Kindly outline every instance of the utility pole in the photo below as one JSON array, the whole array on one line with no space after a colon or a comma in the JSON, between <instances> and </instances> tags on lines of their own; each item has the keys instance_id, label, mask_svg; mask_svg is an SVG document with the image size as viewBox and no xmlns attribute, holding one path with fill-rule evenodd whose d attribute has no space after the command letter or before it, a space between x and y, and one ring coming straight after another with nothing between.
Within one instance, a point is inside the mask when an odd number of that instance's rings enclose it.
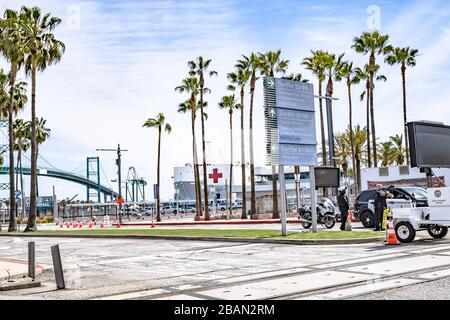
<instances>
[{"instance_id":1,"label":"utility pole","mask_svg":"<svg viewBox=\"0 0 450 320\"><path fill-rule=\"evenodd\" d=\"M122 152L128 152L128 150L122 150L120 144L118 144L118 148L116 149L98 149L95 151L102 152L116 152L117 154L116 164L118 167L118 192L119 196L118 200L119 206L119 224L122 224L122 204L123 200L122 195L122 190L121 185L122 187L121 170L121 160Z\"/></svg>"}]
</instances>

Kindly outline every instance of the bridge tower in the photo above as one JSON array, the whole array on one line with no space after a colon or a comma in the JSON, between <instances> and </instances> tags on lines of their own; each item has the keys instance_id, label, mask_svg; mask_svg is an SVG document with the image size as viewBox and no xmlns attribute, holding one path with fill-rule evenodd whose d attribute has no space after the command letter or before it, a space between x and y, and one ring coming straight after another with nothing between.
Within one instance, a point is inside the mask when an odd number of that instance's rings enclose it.
<instances>
[{"instance_id":1,"label":"bridge tower","mask_svg":"<svg viewBox=\"0 0 450 320\"><path fill-rule=\"evenodd\" d=\"M88 157L87 160L87 179L90 180L95 181L97 185L97 189L92 189L96 191L91 193L91 189L88 185L87 187L87 198L86 196L87 201L92 201L90 200L94 198L96 202L100 203L101 201L101 195L100 172L100 158L98 157Z\"/></svg>"}]
</instances>

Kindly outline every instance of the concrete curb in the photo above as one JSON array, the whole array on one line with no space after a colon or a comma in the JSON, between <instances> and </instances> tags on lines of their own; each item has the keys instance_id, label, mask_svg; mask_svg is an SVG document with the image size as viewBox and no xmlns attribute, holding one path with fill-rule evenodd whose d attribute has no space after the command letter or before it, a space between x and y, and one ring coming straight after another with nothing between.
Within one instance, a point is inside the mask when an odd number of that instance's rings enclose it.
<instances>
[{"instance_id":1,"label":"concrete curb","mask_svg":"<svg viewBox=\"0 0 450 320\"><path fill-rule=\"evenodd\" d=\"M227 242L234 243L260 243L275 244L298 245L349 245L358 244L377 243L385 240L384 236L381 237L354 239L344 239L322 240L300 240L282 239L260 238L234 238L212 237L179 236L140 235L69 235L65 234L57 235L31 234L22 234L18 235L8 234L0 234L0 237L13 237L36 238L63 238L86 239L121 239L144 240L164 240L187 241Z\"/></svg>"}]
</instances>

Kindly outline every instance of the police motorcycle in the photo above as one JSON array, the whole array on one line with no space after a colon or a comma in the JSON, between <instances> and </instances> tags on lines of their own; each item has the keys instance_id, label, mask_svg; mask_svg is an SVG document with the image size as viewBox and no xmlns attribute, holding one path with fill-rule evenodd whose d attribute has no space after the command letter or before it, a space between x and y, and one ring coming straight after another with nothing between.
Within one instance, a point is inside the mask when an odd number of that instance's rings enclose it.
<instances>
[{"instance_id":1,"label":"police motorcycle","mask_svg":"<svg viewBox=\"0 0 450 320\"><path fill-rule=\"evenodd\" d=\"M317 223L324 225L327 229L331 229L335 226L336 222L336 218L335 213L336 209L335 206L331 200L327 198L322 198L324 199L317 204ZM305 205L298 210L299 216L299 220L301 221L303 228L308 229L312 228L312 217L311 206Z\"/></svg>"}]
</instances>

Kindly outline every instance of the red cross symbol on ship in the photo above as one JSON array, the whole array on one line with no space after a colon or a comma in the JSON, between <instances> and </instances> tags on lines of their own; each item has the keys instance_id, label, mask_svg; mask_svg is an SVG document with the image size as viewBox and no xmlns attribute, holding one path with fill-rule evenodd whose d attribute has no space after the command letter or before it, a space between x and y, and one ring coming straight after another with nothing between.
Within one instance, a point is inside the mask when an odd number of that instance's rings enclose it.
<instances>
[{"instance_id":1,"label":"red cross symbol on ship","mask_svg":"<svg viewBox=\"0 0 450 320\"><path fill-rule=\"evenodd\" d=\"M219 179L223 178L223 174L218 172L220 171L217 169L213 169L213 173L211 174L209 174L209 179L212 179L215 184L219 183Z\"/></svg>"}]
</instances>

